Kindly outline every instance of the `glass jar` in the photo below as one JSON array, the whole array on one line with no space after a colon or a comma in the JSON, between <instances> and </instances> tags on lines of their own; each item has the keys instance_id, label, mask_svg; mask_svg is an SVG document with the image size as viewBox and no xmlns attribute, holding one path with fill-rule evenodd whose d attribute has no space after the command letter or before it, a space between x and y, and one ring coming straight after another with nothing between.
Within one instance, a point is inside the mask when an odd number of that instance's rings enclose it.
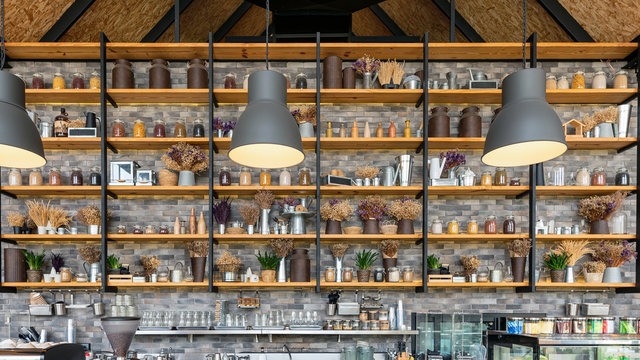
<instances>
[{"instance_id":1,"label":"glass jar","mask_svg":"<svg viewBox=\"0 0 640 360\"><path fill-rule=\"evenodd\" d=\"M535 335L539 335L540 333L540 318L526 318L524 321L524 328L523 330L524 334Z\"/></svg>"},{"instance_id":2,"label":"glass jar","mask_svg":"<svg viewBox=\"0 0 640 360\"><path fill-rule=\"evenodd\" d=\"M159 138L165 138L166 136L166 130L165 123L163 120L159 119L154 121L154 137Z\"/></svg>"},{"instance_id":3,"label":"glass jar","mask_svg":"<svg viewBox=\"0 0 640 360\"><path fill-rule=\"evenodd\" d=\"M32 79L32 89L43 89L45 88L43 76L41 73L34 73Z\"/></svg>"},{"instance_id":4,"label":"glass jar","mask_svg":"<svg viewBox=\"0 0 640 360\"><path fill-rule=\"evenodd\" d=\"M44 184L43 177L41 169L32 169L32 170L29 175L29 185L32 186L41 186Z\"/></svg>"},{"instance_id":5,"label":"glass jar","mask_svg":"<svg viewBox=\"0 0 640 360\"><path fill-rule=\"evenodd\" d=\"M125 225L117 225L116 229L116 233L119 234L125 234L127 233Z\"/></svg>"},{"instance_id":6,"label":"glass jar","mask_svg":"<svg viewBox=\"0 0 640 360\"><path fill-rule=\"evenodd\" d=\"M95 71L91 73L90 80L90 89L100 89L101 85L101 83L100 74L96 71Z\"/></svg>"},{"instance_id":7,"label":"glass jar","mask_svg":"<svg viewBox=\"0 0 640 360\"><path fill-rule=\"evenodd\" d=\"M143 230L140 225L134 225L133 227L132 234L142 234L144 233Z\"/></svg>"},{"instance_id":8,"label":"glass jar","mask_svg":"<svg viewBox=\"0 0 640 360\"><path fill-rule=\"evenodd\" d=\"M283 168L280 173L279 176L279 185L282 186L291 186L291 174L287 168Z\"/></svg>"},{"instance_id":9,"label":"glass jar","mask_svg":"<svg viewBox=\"0 0 640 360\"><path fill-rule=\"evenodd\" d=\"M476 220L475 219L471 219L467 224L467 233L470 234L478 234L478 225Z\"/></svg>"},{"instance_id":10,"label":"glass jar","mask_svg":"<svg viewBox=\"0 0 640 360\"><path fill-rule=\"evenodd\" d=\"M503 233L506 234L515 234L516 227L515 218L513 215L508 215L504 221L503 224Z\"/></svg>"},{"instance_id":11,"label":"glass jar","mask_svg":"<svg viewBox=\"0 0 640 360\"><path fill-rule=\"evenodd\" d=\"M112 136L115 137L125 137L125 130L124 123L119 119L114 119L114 124L112 128Z\"/></svg>"},{"instance_id":12,"label":"glass jar","mask_svg":"<svg viewBox=\"0 0 640 360\"><path fill-rule=\"evenodd\" d=\"M352 282L353 280L353 268L351 267L343 267L342 274L343 282Z\"/></svg>"},{"instance_id":13,"label":"glass jar","mask_svg":"<svg viewBox=\"0 0 640 360\"><path fill-rule=\"evenodd\" d=\"M618 211L610 218L610 228L612 234L627 234L627 223L628 223L626 214L622 211Z\"/></svg>"},{"instance_id":14,"label":"glass jar","mask_svg":"<svg viewBox=\"0 0 640 360\"><path fill-rule=\"evenodd\" d=\"M352 325L350 320L343 320L342 323L342 330L352 330Z\"/></svg>"},{"instance_id":15,"label":"glass jar","mask_svg":"<svg viewBox=\"0 0 640 360\"><path fill-rule=\"evenodd\" d=\"M83 177L81 169L78 167L72 167L71 177L71 181L70 182L72 186L82 186L83 184Z\"/></svg>"},{"instance_id":16,"label":"glass jar","mask_svg":"<svg viewBox=\"0 0 640 360\"><path fill-rule=\"evenodd\" d=\"M558 78L557 85L557 89L569 89L569 84L568 80L566 76L561 76Z\"/></svg>"},{"instance_id":17,"label":"glass jar","mask_svg":"<svg viewBox=\"0 0 640 360\"><path fill-rule=\"evenodd\" d=\"M301 73L297 75L296 74L295 83L295 88L298 89L307 89L307 78L306 74L302 73Z\"/></svg>"},{"instance_id":18,"label":"glass jar","mask_svg":"<svg viewBox=\"0 0 640 360\"><path fill-rule=\"evenodd\" d=\"M572 333L575 334L585 334L586 332L586 318L582 317L574 317L572 321Z\"/></svg>"},{"instance_id":19,"label":"glass jar","mask_svg":"<svg viewBox=\"0 0 640 360\"><path fill-rule=\"evenodd\" d=\"M368 310L368 319L371 320L379 320L378 314L379 316L379 311L375 310Z\"/></svg>"},{"instance_id":20,"label":"glass jar","mask_svg":"<svg viewBox=\"0 0 640 360\"><path fill-rule=\"evenodd\" d=\"M626 168L622 167L617 170L615 178L615 185L618 186L629 186L630 184L630 178L628 170Z\"/></svg>"},{"instance_id":21,"label":"glass jar","mask_svg":"<svg viewBox=\"0 0 640 360\"><path fill-rule=\"evenodd\" d=\"M76 274L76 282L88 282L88 275L86 273L82 272Z\"/></svg>"},{"instance_id":22,"label":"glass jar","mask_svg":"<svg viewBox=\"0 0 640 360\"><path fill-rule=\"evenodd\" d=\"M65 81L63 75L60 73L54 73L52 88L56 90L58 90L65 89L66 85L65 86Z\"/></svg>"},{"instance_id":23,"label":"glass jar","mask_svg":"<svg viewBox=\"0 0 640 360\"><path fill-rule=\"evenodd\" d=\"M494 215L489 215L485 221L484 228L485 235L486 234L497 234L497 223L496 218Z\"/></svg>"},{"instance_id":24,"label":"glass jar","mask_svg":"<svg viewBox=\"0 0 640 360\"><path fill-rule=\"evenodd\" d=\"M520 317L508 317L507 320L507 333L512 334L522 334L524 330L524 319Z\"/></svg>"},{"instance_id":25,"label":"glass jar","mask_svg":"<svg viewBox=\"0 0 640 360\"><path fill-rule=\"evenodd\" d=\"M367 310L361 309L359 315L359 319L362 323L363 322L368 320L368 314Z\"/></svg>"},{"instance_id":26,"label":"glass jar","mask_svg":"<svg viewBox=\"0 0 640 360\"><path fill-rule=\"evenodd\" d=\"M55 137L68 137L68 132L69 122L68 115L63 107L62 109L61 107L60 114L55 117L54 122L54 129Z\"/></svg>"},{"instance_id":27,"label":"glass jar","mask_svg":"<svg viewBox=\"0 0 640 360\"><path fill-rule=\"evenodd\" d=\"M552 317L544 317L540 322L540 334L550 335L554 333L554 318Z\"/></svg>"},{"instance_id":28,"label":"glass jar","mask_svg":"<svg viewBox=\"0 0 640 360\"><path fill-rule=\"evenodd\" d=\"M613 84L613 88L618 89L626 89L628 86L627 71L623 70L622 70L616 73L614 77Z\"/></svg>"},{"instance_id":29,"label":"glass jar","mask_svg":"<svg viewBox=\"0 0 640 360\"><path fill-rule=\"evenodd\" d=\"M549 185L554 186L564 186L565 184L565 166L562 164L557 164L552 167L551 173L551 177Z\"/></svg>"},{"instance_id":30,"label":"glass jar","mask_svg":"<svg viewBox=\"0 0 640 360\"><path fill-rule=\"evenodd\" d=\"M385 280L385 271L383 267L375 267L373 273L374 282L384 282Z\"/></svg>"},{"instance_id":31,"label":"glass jar","mask_svg":"<svg viewBox=\"0 0 640 360\"><path fill-rule=\"evenodd\" d=\"M447 234L458 234L459 232L459 226L457 220L450 220L447 227Z\"/></svg>"},{"instance_id":32,"label":"glass jar","mask_svg":"<svg viewBox=\"0 0 640 360\"><path fill-rule=\"evenodd\" d=\"M248 74L246 74L243 79L243 89L248 89L249 77L251 76Z\"/></svg>"},{"instance_id":33,"label":"glass jar","mask_svg":"<svg viewBox=\"0 0 640 360\"><path fill-rule=\"evenodd\" d=\"M571 85L571 89L584 89L585 85L584 72L580 71L579 71L574 74Z\"/></svg>"},{"instance_id":34,"label":"glass jar","mask_svg":"<svg viewBox=\"0 0 640 360\"><path fill-rule=\"evenodd\" d=\"M193 136L193 137L197 137L202 138L200 137L205 137L205 130L202 119L197 119L194 121Z\"/></svg>"},{"instance_id":35,"label":"glass jar","mask_svg":"<svg viewBox=\"0 0 640 360\"><path fill-rule=\"evenodd\" d=\"M492 177L490 172L488 171L484 171L486 172L482 172L481 181L480 180L480 185L485 186L491 186L492 184Z\"/></svg>"},{"instance_id":36,"label":"glass jar","mask_svg":"<svg viewBox=\"0 0 640 360\"><path fill-rule=\"evenodd\" d=\"M62 177L60 172L58 168L54 167L51 167L49 171L49 185L52 186L58 186L62 185Z\"/></svg>"},{"instance_id":37,"label":"glass jar","mask_svg":"<svg viewBox=\"0 0 640 360\"><path fill-rule=\"evenodd\" d=\"M546 78L546 89L557 89L557 80L555 76L553 75L548 75Z\"/></svg>"},{"instance_id":38,"label":"glass jar","mask_svg":"<svg viewBox=\"0 0 640 360\"><path fill-rule=\"evenodd\" d=\"M388 282L399 282L400 280L400 273L399 268L395 267L390 267L386 270L388 271Z\"/></svg>"},{"instance_id":39,"label":"glass jar","mask_svg":"<svg viewBox=\"0 0 640 360\"><path fill-rule=\"evenodd\" d=\"M100 186L101 184L101 174L100 167L91 167L90 178L90 185L93 186Z\"/></svg>"},{"instance_id":40,"label":"glass jar","mask_svg":"<svg viewBox=\"0 0 640 360\"><path fill-rule=\"evenodd\" d=\"M236 78L235 74L230 73L226 75L225 74L224 84L224 88L227 89L235 89L236 87Z\"/></svg>"},{"instance_id":41,"label":"glass jar","mask_svg":"<svg viewBox=\"0 0 640 360\"><path fill-rule=\"evenodd\" d=\"M507 184L507 176L505 168L496 168L496 170L494 176L494 185L497 186L506 186Z\"/></svg>"},{"instance_id":42,"label":"glass jar","mask_svg":"<svg viewBox=\"0 0 640 360\"><path fill-rule=\"evenodd\" d=\"M158 234L162 234L164 235L169 234L169 230L168 226L164 225L160 225L162 226L159 226Z\"/></svg>"},{"instance_id":43,"label":"glass jar","mask_svg":"<svg viewBox=\"0 0 640 360\"><path fill-rule=\"evenodd\" d=\"M443 225L442 220L436 219L432 221L431 230L432 233L435 234L442 234L443 230Z\"/></svg>"},{"instance_id":44,"label":"glass jar","mask_svg":"<svg viewBox=\"0 0 640 360\"><path fill-rule=\"evenodd\" d=\"M271 175L267 169L262 169L260 173L260 180L259 182L260 186L270 186L271 184Z\"/></svg>"},{"instance_id":45,"label":"glass jar","mask_svg":"<svg viewBox=\"0 0 640 360\"><path fill-rule=\"evenodd\" d=\"M240 172L239 181L239 185L242 186L250 186L252 182L252 179L250 170L246 167L242 167Z\"/></svg>"},{"instance_id":46,"label":"glass jar","mask_svg":"<svg viewBox=\"0 0 640 360\"><path fill-rule=\"evenodd\" d=\"M77 72L73 74L72 81L72 89L84 89L84 78L82 73Z\"/></svg>"},{"instance_id":47,"label":"glass jar","mask_svg":"<svg viewBox=\"0 0 640 360\"><path fill-rule=\"evenodd\" d=\"M619 334L624 335L628 335L637 334L637 318L633 317L621 317L619 321Z\"/></svg>"},{"instance_id":48,"label":"glass jar","mask_svg":"<svg viewBox=\"0 0 640 360\"><path fill-rule=\"evenodd\" d=\"M60 270L60 274L61 282L71 282L72 280L72 276L71 269L68 267L61 267Z\"/></svg>"},{"instance_id":49,"label":"glass jar","mask_svg":"<svg viewBox=\"0 0 640 360\"><path fill-rule=\"evenodd\" d=\"M592 175L591 185L594 186L605 186L606 184L606 175L603 168L595 168Z\"/></svg>"},{"instance_id":50,"label":"glass jar","mask_svg":"<svg viewBox=\"0 0 640 360\"><path fill-rule=\"evenodd\" d=\"M607 81L606 76L604 71L599 71L597 72L596 72L592 80L592 83L591 88L594 89L606 89L607 85Z\"/></svg>"},{"instance_id":51,"label":"glass jar","mask_svg":"<svg viewBox=\"0 0 640 360\"><path fill-rule=\"evenodd\" d=\"M22 177L21 172L20 170L16 168L12 168L9 172L8 178L8 182L9 186L22 186Z\"/></svg>"},{"instance_id":52,"label":"glass jar","mask_svg":"<svg viewBox=\"0 0 640 360\"><path fill-rule=\"evenodd\" d=\"M219 176L219 185L224 186L230 186L231 184L231 179L230 170L228 167L224 166L220 169Z\"/></svg>"},{"instance_id":53,"label":"glass jar","mask_svg":"<svg viewBox=\"0 0 640 360\"><path fill-rule=\"evenodd\" d=\"M615 318L613 317L604 317L602 318L603 322L603 329L602 333L607 334L614 334L615 332Z\"/></svg>"},{"instance_id":54,"label":"glass jar","mask_svg":"<svg viewBox=\"0 0 640 360\"><path fill-rule=\"evenodd\" d=\"M325 282L335 282L336 280L336 268L332 266L329 266L325 268Z\"/></svg>"},{"instance_id":55,"label":"glass jar","mask_svg":"<svg viewBox=\"0 0 640 360\"><path fill-rule=\"evenodd\" d=\"M290 76L287 74L283 74L284 78L285 76L286 82L286 89L290 89L291 87L290 80Z\"/></svg>"},{"instance_id":56,"label":"glass jar","mask_svg":"<svg viewBox=\"0 0 640 360\"><path fill-rule=\"evenodd\" d=\"M179 138L183 138L187 137L187 135L185 123L183 120L177 120L177 121L174 128L174 137Z\"/></svg>"},{"instance_id":57,"label":"glass jar","mask_svg":"<svg viewBox=\"0 0 640 360\"><path fill-rule=\"evenodd\" d=\"M557 334L571 334L571 318L567 317L561 317L555 319L555 327L554 332Z\"/></svg>"},{"instance_id":58,"label":"glass jar","mask_svg":"<svg viewBox=\"0 0 640 360\"><path fill-rule=\"evenodd\" d=\"M592 334L602 334L603 332L603 322L602 318L598 317L592 317L587 320L587 333Z\"/></svg>"},{"instance_id":59,"label":"glass jar","mask_svg":"<svg viewBox=\"0 0 640 360\"><path fill-rule=\"evenodd\" d=\"M147 225L145 228L144 233L147 234L156 234L156 230L154 226L152 225Z\"/></svg>"},{"instance_id":60,"label":"glass jar","mask_svg":"<svg viewBox=\"0 0 640 360\"><path fill-rule=\"evenodd\" d=\"M586 168L580 168L577 173L576 176L576 185L579 186L590 186L591 182L591 176L589 170Z\"/></svg>"},{"instance_id":61,"label":"glass jar","mask_svg":"<svg viewBox=\"0 0 640 360\"><path fill-rule=\"evenodd\" d=\"M414 274L412 268L408 266L404 267L403 266L402 275L403 282L408 283L410 283L414 281Z\"/></svg>"},{"instance_id":62,"label":"glass jar","mask_svg":"<svg viewBox=\"0 0 640 360\"><path fill-rule=\"evenodd\" d=\"M299 177L299 185L302 186L307 186L311 185L311 178L310 169L306 167L302 167L304 168L299 169L298 173Z\"/></svg>"},{"instance_id":63,"label":"glass jar","mask_svg":"<svg viewBox=\"0 0 640 360\"><path fill-rule=\"evenodd\" d=\"M142 138L146 137L146 129L143 121L139 119L136 119L134 124L134 128L133 133L134 131L133 137L136 138Z\"/></svg>"}]
</instances>

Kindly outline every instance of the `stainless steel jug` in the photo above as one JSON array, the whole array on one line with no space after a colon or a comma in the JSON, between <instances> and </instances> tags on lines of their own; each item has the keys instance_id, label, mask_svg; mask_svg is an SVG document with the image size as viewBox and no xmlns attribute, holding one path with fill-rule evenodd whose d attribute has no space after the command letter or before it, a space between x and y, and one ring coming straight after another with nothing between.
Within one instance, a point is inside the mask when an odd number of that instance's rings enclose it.
<instances>
[{"instance_id":1,"label":"stainless steel jug","mask_svg":"<svg viewBox=\"0 0 640 360\"><path fill-rule=\"evenodd\" d=\"M177 262L173 270L170 271L170 282L175 282L180 283L178 282L183 282L184 276L183 264L181 262ZM179 268L178 270L178 266L179 264Z\"/></svg>"},{"instance_id":2,"label":"stainless steel jug","mask_svg":"<svg viewBox=\"0 0 640 360\"><path fill-rule=\"evenodd\" d=\"M498 262L494 267L494 269L490 271L490 282L494 282L498 283L503 281L503 270L504 264L503 266L502 262ZM499 264L500 268L498 270L498 266Z\"/></svg>"},{"instance_id":3,"label":"stainless steel jug","mask_svg":"<svg viewBox=\"0 0 640 360\"><path fill-rule=\"evenodd\" d=\"M383 169L383 180L382 182L383 186L394 186L395 184L395 168L392 166L388 166Z\"/></svg>"},{"instance_id":4,"label":"stainless steel jug","mask_svg":"<svg viewBox=\"0 0 640 360\"><path fill-rule=\"evenodd\" d=\"M405 154L396 157L396 171L394 177L394 185L397 181L400 186L410 186L411 182L413 162L413 155L409 155Z\"/></svg>"}]
</instances>

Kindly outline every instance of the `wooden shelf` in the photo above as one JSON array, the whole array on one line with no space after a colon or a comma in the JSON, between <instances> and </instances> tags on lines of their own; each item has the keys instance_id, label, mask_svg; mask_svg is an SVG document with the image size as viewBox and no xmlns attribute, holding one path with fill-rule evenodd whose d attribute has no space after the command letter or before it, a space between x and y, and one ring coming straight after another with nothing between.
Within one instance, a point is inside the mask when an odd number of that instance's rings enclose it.
<instances>
[{"instance_id":1,"label":"wooden shelf","mask_svg":"<svg viewBox=\"0 0 640 360\"><path fill-rule=\"evenodd\" d=\"M451 283L441 282L428 282L428 287L431 288L510 288L528 286L528 282L502 282L498 283L490 282L479 282L473 283L469 282L461 283L457 283L449 282Z\"/></svg>"},{"instance_id":2,"label":"wooden shelf","mask_svg":"<svg viewBox=\"0 0 640 360\"><path fill-rule=\"evenodd\" d=\"M631 192L636 190L636 186L536 186L536 194L542 196L578 196L601 195L606 195L611 194L617 191L627 191Z\"/></svg>"},{"instance_id":3,"label":"wooden shelf","mask_svg":"<svg viewBox=\"0 0 640 360\"><path fill-rule=\"evenodd\" d=\"M317 285L315 281L305 282L252 282L254 283L246 282L230 282L214 281L214 286L215 286L221 289L281 289L304 288L313 288Z\"/></svg>"},{"instance_id":4,"label":"wooden shelf","mask_svg":"<svg viewBox=\"0 0 640 360\"><path fill-rule=\"evenodd\" d=\"M77 234L54 235L24 234L2 234L0 238L4 240L12 240L18 242L32 242L36 243L45 242L74 242L97 241L101 241L101 235Z\"/></svg>"},{"instance_id":5,"label":"wooden shelf","mask_svg":"<svg viewBox=\"0 0 640 360\"><path fill-rule=\"evenodd\" d=\"M183 242L195 240L208 240L209 237L208 234L178 234L180 235L172 234L120 234L112 233L107 236L108 240L121 241L144 242L166 242L170 241Z\"/></svg>"},{"instance_id":6,"label":"wooden shelf","mask_svg":"<svg viewBox=\"0 0 640 360\"><path fill-rule=\"evenodd\" d=\"M267 242L272 239L283 238L293 239L295 241L307 241L305 242L315 241L316 237L315 233L299 235L285 234L276 234L264 235L255 233L251 235L245 234L214 234L214 238L220 242L251 242L262 243Z\"/></svg>"},{"instance_id":7,"label":"wooden shelf","mask_svg":"<svg viewBox=\"0 0 640 360\"><path fill-rule=\"evenodd\" d=\"M428 240L430 241L434 240L439 241L475 241L479 240L488 241L509 241L515 239L528 238L528 234L431 234L431 232L428 236Z\"/></svg>"},{"instance_id":8,"label":"wooden shelf","mask_svg":"<svg viewBox=\"0 0 640 360\"><path fill-rule=\"evenodd\" d=\"M96 42L55 42L51 43L35 42L6 42L7 50L7 56L14 60L100 60L100 43ZM96 64L96 69L100 65Z\"/></svg>"},{"instance_id":9,"label":"wooden shelf","mask_svg":"<svg viewBox=\"0 0 640 360\"><path fill-rule=\"evenodd\" d=\"M635 143L637 138L595 138L573 137L567 137L566 140L570 150L617 150ZM444 150L457 148L463 150L482 150L484 147L485 138L458 138L454 137L440 138L430 137L428 141L429 150Z\"/></svg>"},{"instance_id":10,"label":"wooden shelf","mask_svg":"<svg viewBox=\"0 0 640 360\"><path fill-rule=\"evenodd\" d=\"M231 142L231 138L222 138L214 137L214 141L216 145L219 150L229 150ZM315 150L316 146L316 137L302 137L303 150Z\"/></svg>"},{"instance_id":11,"label":"wooden shelf","mask_svg":"<svg viewBox=\"0 0 640 360\"><path fill-rule=\"evenodd\" d=\"M197 185L195 186L108 186L108 190L119 196L197 196L208 196L209 192L209 185Z\"/></svg>"},{"instance_id":12,"label":"wooden shelf","mask_svg":"<svg viewBox=\"0 0 640 360\"><path fill-rule=\"evenodd\" d=\"M608 288L624 288L635 287L635 283L589 283L581 282L569 283L561 282L555 283L549 281L549 282L536 282L536 288L558 288L575 289Z\"/></svg>"},{"instance_id":13,"label":"wooden shelf","mask_svg":"<svg viewBox=\"0 0 640 360\"><path fill-rule=\"evenodd\" d=\"M8 193L18 196L99 196L101 191L100 186L49 186L45 185L43 186L2 186L2 190Z\"/></svg>"},{"instance_id":14,"label":"wooden shelf","mask_svg":"<svg viewBox=\"0 0 640 360\"><path fill-rule=\"evenodd\" d=\"M100 104L100 89L64 89L60 90L48 89L25 89L25 99L27 104Z\"/></svg>"},{"instance_id":15,"label":"wooden shelf","mask_svg":"<svg viewBox=\"0 0 640 360\"><path fill-rule=\"evenodd\" d=\"M40 282L36 283L30 282L3 282L2 285L4 287L29 288L38 288L42 289L55 288L97 288L101 286L101 282L90 283L92 282L77 282L55 283L50 283Z\"/></svg>"},{"instance_id":16,"label":"wooden shelf","mask_svg":"<svg viewBox=\"0 0 640 360\"><path fill-rule=\"evenodd\" d=\"M122 137L108 137L108 142L118 150L168 150L169 147L179 142L185 142L197 146L206 151L210 148L208 147L209 141L208 137L202 138L195 138L191 137L183 138L160 138L148 137L144 138Z\"/></svg>"},{"instance_id":17,"label":"wooden shelf","mask_svg":"<svg viewBox=\"0 0 640 360\"><path fill-rule=\"evenodd\" d=\"M422 281L406 282L377 282L369 281L371 282L362 283L355 281L356 276L354 271L354 282L329 282L321 281L320 285L322 288L341 289L347 289L371 288L376 289L397 289L414 288L422 285Z\"/></svg>"},{"instance_id":18,"label":"wooden shelf","mask_svg":"<svg viewBox=\"0 0 640 360\"><path fill-rule=\"evenodd\" d=\"M558 241L567 239L574 240L582 239L595 241L610 240L632 240L636 239L636 234L585 234L567 235L545 234L539 234L535 236L537 241Z\"/></svg>"},{"instance_id":19,"label":"wooden shelf","mask_svg":"<svg viewBox=\"0 0 640 360\"><path fill-rule=\"evenodd\" d=\"M100 150L101 143L101 139L97 137L59 138L51 137L46 138L42 138L43 145L45 150Z\"/></svg>"},{"instance_id":20,"label":"wooden shelf","mask_svg":"<svg viewBox=\"0 0 640 360\"><path fill-rule=\"evenodd\" d=\"M338 138L336 137L332 138L322 137L320 141L322 150L345 150L349 149L354 150L416 150L422 143L422 138L415 137L409 138L398 137L396 138ZM313 144L315 147L315 138ZM303 147L304 145L304 138L303 140Z\"/></svg>"},{"instance_id":21,"label":"wooden shelf","mask_svg":"<svg viewBox=\"0 0 640 360\"><path fill-rule=\"evenodd\" d=\"M379 241L387 239L393 239L403 241L414 242L422 238L422 234L321 234L321 240L324 241L355 242Z\"/></svg>"},{"instance_id":22,"label":"wooden shelf","mask_svg":"<svg viewBox=\"0 0 640 360\"><path fill-rule=\"evenodd\" d=\"M248 195L253 196L259 190L267 190L271 191L276 195L315 195L316 190L316 186L238 186L240 185L222 186L216 185L214 188L218 195L229 196L229 195L248 196Z\"/></svg>"},{"instance_id":23,"label":"wooden shelf","mask_svg":"<svg viewBox=\"0 0 640 360\"><path fill-rule=\"evenodd\" d=\"M376 186L321 186L321 193L323 196L330 195L405 195L414 196L418 194L422 191L422 186L408 186L404 187L396 186L392 187Z\"/></svg>"},{"instance_id":24,"label":"wooden shelf","mask_svg":"<svg viewBox=\"0 0 640 360\"><path fill-rule=\"evenodd\" d=\"M140 88L136 89L109 89L108 92L117 104L135 104L140 105L163 104L185 104L204 105L208 104L209 98L209 93L208 89L147 89ZM214 91L217 101L221 104L247 104L247 89L220 89L216 88ZM287 89L287 101L289 104L300 103L315 103L315 89Z\"/></svg>"},{"instance_id":25,"label":"wooden shelf","mask_svg":"<svg viewBox=\"0 0 640 360\"><path fill-rule=\"evenodd\" d=\"M127 282L113 282L111 281L107 284L110 286L114 286L122 288L183 288L187 288L208 287L208 281L200 282L178 282L180 283L172 282L158 282L154 283L150 282L141 283Z\"/></svg>"},{"instance_id":26,"label":"wooden shelf","mask_svg":"<svg viewBox=\"0 0 640 360\"><path fill-rule=\"evenodd\" d=\"M638 91L634 88L627 89L566 89L547 90L546 99L551 104L619 104L634 95ZM500 104L502 100L500 89L484 90L471 90L465 89L455 90L435 89L429 91L429 104Z\"/></svg>"},{"instance_id":27,"label":"wooden shelf","mask_svg":"<svg viewBox=\"0 0 640 360\"><path fill-rule=\"evenodd\" d=\"M497 195L508 196L516 196L524 193L529 190L529 186L428 186L428 195L431 196L435 195L439 196L450 195L466 196L470 195L485 196L493 196Z\"/></svg>"}]
</instances>

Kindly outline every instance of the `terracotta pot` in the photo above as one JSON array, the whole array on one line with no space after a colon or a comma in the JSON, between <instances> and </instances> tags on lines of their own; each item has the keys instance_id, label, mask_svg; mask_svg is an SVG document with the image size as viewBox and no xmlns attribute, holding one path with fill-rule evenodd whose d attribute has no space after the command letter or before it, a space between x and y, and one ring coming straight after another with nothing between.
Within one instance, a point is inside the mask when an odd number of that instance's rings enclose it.
<instances>
[{"instance_id":1,"label":"terracotta pot","mask_svg":"<svg viewBox=\"0 0 640 360\"><path fill-rule=\"evenodd\" d=\"M352 67L348 67L343 69L342 86L342 88L347 89L355 89L355 71Z\"/></svg>"},{"instance_id":2,"label":"terracotta pot","mask_svg":"<svg viewBox=\"0 0 640 360\"><path fill-rule=\"evenodd\" d=\"M323 88L328 89L338 89L342 88L342 59L337 56L327 56L323 61Z\"/></svg>"},{"instance_id":3,"label":"terracotta pot","mask_svg":"<svg viewBox=\"0 0 640 360\"><path fill-rule=\"evenodd\" d=\"M262 281L265 282L275 282L276 278L276 271L274 270L262 270L261 273Z\"/></svg>"},{"instance_id":4,"label":"terracotta pot","mask_svg":"<svg viewBox=\"0 0 640 360\"><path fill-rule=\"evenodd\" d=\"M332 220L327 220L326 225L325 233L328 234L342 234L341 222L340 221Z\"/></svg>"},{"instance_id":5,"label":"terracotta pot","mask_svg":"<svg viewBox=\"0 0 640 360\"><path fill-rule=\"evenodd\" d=\"M564 281L565 273L564 275L565 271L563 270L551 270L551 282L562 282Z\"/></svg>"},{"instance_id":6,"label":"terracotta pot","mask_svg":"<svg viewBox=\"0 0 640 360\"><path fill-rule=\"evenodd\" d=\"M131 64L128 60L124 59L116 59L112 71L112 89L131 89L135 88L134 75Z\"/></svg>"},{"instance_id":7,"label":"terracotta pot","mask_svg":"<svg viewBox=\"0 0 640 360\"><path fill-rule=\"evenodd\" d=\"M366 234L379 234L379 231L378 220L374 219L369 219L364 222L364 229L363 233Z\"/></svg>"},{"instance_id":8,"label":"terracotta pot","mask_svg":"<svg viewBox=\"0 0 640 360\"><path fill-rule=\"evenodd\" d=\"M163 59L153 59L151 62L151 67L149 71L149 89L167 89L171 88L170 73L168 67L168 62Z\"/></svg>"},{"instance_id":9,"label":"terracotta pot","mask_svg":"<svg viewBox=\"0 0 640 360\"><path fill-rule=\"evenodd\" d=\"M308 256L308 249L294 249L292 255L290 259L290 282L310 282L310 260Z\"/></svg>"},{"instance_id":10,"label":"terracotta pot","mask_svg":"<svg viewBox=\"0 0 640 360\"><path fill-rule=\"evenodd\" d=\"M522 282L524 281L524 277L526 265L527 257L511 257L511 265L513 273L513 281L516 282Z\"/></svg>"},{"instance_id":11,"label":"terracotta pot","mask_svg":"<svg viewBox=\"0 0 640 360\"><path fill-rule=\"evenodd\" d=\"M370 276L370 270L357 270L357 276L358 282L362 283L365 282L369 282Z\"/></svg>"},{"instance_id":12,"label":"terracotta pot","mask_svg":"<svg viewBox=\"0 0 640 360\"><path fill-rule=\"evenodd\" d=\"M589 273L585 272L584 274L584 278L586 283L601 283L603 279L603 273Z\"/></svg>"},{"instance_id":13,"label":"terracotta pot","mask_svg":"<svg viewBox=\"0 0 640 360\"><path fill-rule=\"evenodd\" d=\"M414 234L414 220L408 219L403 219L398 221L398 225L397 234Z\"/></svg>"},{"instance_id":14,"label":"terracotta pot","mask_svg":"<svg viewBox=\"0 0 640 360\"><path fill-rule=\"evenodd\" d=\"M610 234L608 223L606 220L597 220L592 222L591 223L590 230L590 234Z\"/></svg>"},{"instance_id":15,"label":"terracotta pot","mask_svg":"<svg viewBox=\"0 0 640 360\"><path fill-rule=\"evenodd\" d=\"M4 282L26 282L26 270L27 268L24 253L25 249L17 248L4 248L4 256L3 260L4 264Z\"/></svg>"},{"instance_id":16,"label":"terracotta pot","mask_svg":"<svg viewBox=\"0 0 640 360\"><path fill-rule=\"evenodd\" d=\"M191 263L193 274L194 279L192 280L195 282L203 282L204 280L207 257L191 257Z\"/></svg>"},{"instance_id":17,"label":"terracotta pot","mask_svg":"<svg viewBox=\"0 0 640 360\"><path fill-rule=\"evenodd\" d=\"M43 273L41 269L36 270L28 269L30 270L26 270L27 280L28 282L32 282L36 283L38 282L42 282L43 277Z\"/></svg>"},{"instance_id":18,"label":"terracotta pot","mask_svg":"<svg viewBox=\"0 0 640 360\"><path fill-rule=\"evenodd\" d=\"M388 281L388 273L389 275L388 269L392 267L397 267L397 258L389 258L383 257L382 263L385 270L385 280Z\"/></svg>"}]
</instances>

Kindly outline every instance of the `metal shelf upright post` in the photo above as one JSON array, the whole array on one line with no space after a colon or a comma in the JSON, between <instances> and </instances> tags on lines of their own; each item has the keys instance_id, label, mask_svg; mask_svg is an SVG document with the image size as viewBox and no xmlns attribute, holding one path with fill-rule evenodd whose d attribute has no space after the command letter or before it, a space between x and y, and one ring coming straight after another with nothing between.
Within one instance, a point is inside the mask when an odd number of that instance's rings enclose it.
<instances>
[{"instance_id":1,"label":"metal shelf upright post","mask_svg":"<svg viewBox=\"0 0 640 360\"><path fill-rule=\"evenodd\" d=\"M321 179L320 175L321 169L321 161L320 156L321 152L320 145L321 120L320 113L320 83L321 79L320 72L320 32L316 32L316 125L316 142L315 146L316 164L316 240L316 284L315 289L316 293L320 293L320 272L321 266L320 261L321 257L320 236L321 229L320 202L320 187Z\"/></svg>"},{"instance_id":2,"label":"metal shelf upright post","mask_svg":"<svg viewBox=\"0 0 640 360\"><path fill-rule=\"evenodd\" d=\"M428 249L428 186L429 182L427 162L429 149L428 144L428 106L429 102L428 98L429 90L428 82L429 74L428 57L429 43L428 32L425 32L423 42L423 94L423 99L422 103L423 111L423 137L422 141L423 163L423 170L422 174L423 190L422 202L423 208L422 231L422 286L418 287L415 291L427 293L428 289L427 281L428 277L427 265Z\"/></svg>"}]
</instances>

